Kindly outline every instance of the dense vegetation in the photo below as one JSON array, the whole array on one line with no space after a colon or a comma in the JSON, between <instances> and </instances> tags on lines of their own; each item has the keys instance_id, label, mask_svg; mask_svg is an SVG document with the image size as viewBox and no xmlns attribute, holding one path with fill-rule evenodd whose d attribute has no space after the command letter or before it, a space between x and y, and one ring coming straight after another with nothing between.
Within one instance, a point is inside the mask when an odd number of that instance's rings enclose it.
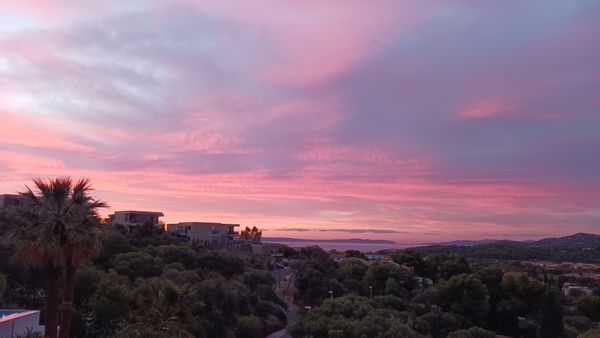
<instances>
[{"instance_id":1,"label":"dense vegetation","mask_svg":"<svg viewBox=\"0 0 600 338\"><path fill-rule=\"evenodd\" d=\"M298 302L314 307L291 330L295 337L493 337L498 334L514 337L574 337L596 327L600 309L600 297L580 294L576 297L564 297L559 290L559 281L550 279L545 281L529 276L526 272L514 270L513 266L470 263L462 256L455 254L436 254L423 257L418 251L410 249L393 253L394 262L370 264L355 257L348 257L337 263L325 252L317 247L300 249L296 254L298 260L296 285L298 292ZM329 299L329 290L334 292L335 298Z\"/></svg>"},{"instance_id":2,"label":"dense vegetation","mask_svg":"<svg viewBox=\"0 0 600 338\"><path fill-rule=\"evenodd\" d=\"M212 251L188 243L166 233L152 224L141 225L131 231L100 224L96 217L98 231L88 235L102 242L92 260L80 260L73 276L73 308L70 337L221 337L226 336L259 337L284 327L286 319L282 309L285 305L273 290L274 279L265 261L258 257L228 252ZM46 309L42 314L49 323L48 299L64 299L68 293L67 269L63 246L53 243L53 234L74 231L81 235L85 230L74 224L71 215L74 209L71 193L67 191L61 206L55 201L45 208L54 212L51 223L40 219L49 215L39 213L32 215L30 204L26 210L20 209L0 210L0 308ZM77 247L74 239L58 237L79 251L91 249L90 242ZM30 258L39 257L36 265L23 258L24 247ZM53 192L45 199L38 195L41 204L56 197ZM59 288L57 295L52 296L50 286ZM39 232L47 228L52 236ZM67 314L61 312L61 324Z\"/></svg>"},{"instance_id":3,"label":"dense vegetation","mask_svg":"<svg viewBox=\"0 0 600 338\"><path fill-rule=\"evenodd\" d=\"M155 228L150 224L141 226L130 233L122 229L104 229L101 239L104 244L98 257L89 265L84 266L77 272L74 296L75 314L72 328L75 337L221 337L228 333L244 332L244 337L262 337L264 333L282 328L286 320L280 306L284 304L275 294L272 288L273 276L261 259L223 252L207 252L202 247L190 245ZM44 306L46 274L43 269L28 266L14 258L15 245L10 243L0 243L0 308L40 308Z\"/></svg>"}]
</instances>

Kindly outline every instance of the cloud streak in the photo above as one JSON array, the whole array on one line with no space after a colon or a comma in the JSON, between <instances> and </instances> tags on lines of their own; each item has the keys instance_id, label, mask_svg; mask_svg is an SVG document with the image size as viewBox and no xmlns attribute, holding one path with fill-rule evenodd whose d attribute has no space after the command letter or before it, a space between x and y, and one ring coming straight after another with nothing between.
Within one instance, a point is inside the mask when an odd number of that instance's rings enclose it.
<instances>
[{"instance_id":1,"label":"cloud streak","mask_svg":"<svg viewBox=\"0 0 600 338\"><path fill-rule=\"evenodd\" d=\"M348 229L344 228L336 229L329 229L307 228L281 228L273 230L280 231L286 231L309 232L339 232L344 233L365 234L363 233L372 234L396 234L409 233L400 231L385 229Z\"/></svg>"}]
</instances>

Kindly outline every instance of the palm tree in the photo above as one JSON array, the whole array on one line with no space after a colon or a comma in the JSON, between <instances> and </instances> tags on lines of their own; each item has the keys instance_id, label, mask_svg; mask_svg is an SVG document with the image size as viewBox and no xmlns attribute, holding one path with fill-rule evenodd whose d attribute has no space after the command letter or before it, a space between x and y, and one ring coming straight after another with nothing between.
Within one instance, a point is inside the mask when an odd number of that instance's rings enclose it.
<instances>
[{"instance_id":1,"label":"palm tree","mask_svg":"<svg viewBox=\"0 0 600 338\"><path fill-rule=\"evenodd\" d=\"M59 338L68 338L70 333L73 305L73 298L75 283L75 277L77 268L97 255L99 248L98 234L100 229L100 219L97 213L97 209L107 207L107 204L96 200L89 195L89 192L93 190L89 179L80 179L73 187L71 194L71 201L72 206L71 213L72 218L66 230L66 242L64 247L65 257L65 280L63 292L63 300L61 309Z\"/></svg>"},{"instance_id":2,"label":"palm tree","mask_svg":"<svg viewBox=\"0 0 600 338\"><path fill-rule=\"evenodd\" d=\"M61 285L64 291L65 301L63 308L61 337L67 337L69 333L70 320L72 308L73 286L76 267L90 257L96 250L94 227L97 208L106 205L88 196L91 187L88 179L82 179L74 185L72 179L68 177L61 177L52 179L44 180L38 178L34 180L36 192L27 186L27 191L21 194L30 202L21 211L27 225L19 231L23 241L18 250L18 255L30 264L45 267L47 274L46 307L45 322L45 338L56 338L58 331L59 310L61 297ZM67 278L70 282L65 279L65 270Z\"/></svg>"}]
</instances>

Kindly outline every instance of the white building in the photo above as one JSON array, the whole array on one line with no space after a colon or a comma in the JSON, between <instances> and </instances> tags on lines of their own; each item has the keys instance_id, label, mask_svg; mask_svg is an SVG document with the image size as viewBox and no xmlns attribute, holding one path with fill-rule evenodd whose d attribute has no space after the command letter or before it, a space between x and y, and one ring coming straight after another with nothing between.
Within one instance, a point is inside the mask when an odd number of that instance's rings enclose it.
<instances>
[{"instance_id":1,"label":"white building","mask_svg":"<svg viewBox=\"0 0 600 338\"><path fill-rule=\"evenodd\" d=\"M589 288L585 286L581 286L573 283L567 283L564 283L562 290L564 295L566 296L570 296L570 295L579 293L580 294L588 294L588 295L592 294L592 290Z\"/></svg>"},{"instance_id":2,"label":"white building","mask_svg":"<svg viewBox=\"0 0 600 338\"><path fill-rule=\"evenodd\" d=\"M181 223L169 224L167 226L167 232L184 237L191 241L206 244L222 244L233 243L239 239L239 233L234 229L240 225L238 224L229 224L206 222L179 222Z\"/></svg>"},{"instance_id":3,"label":"white building","mask_svg":"<svg viewBox=\"0 0 600 338\"><path fill-rule=\"evenodd\" d=\"M22 335L28 332L44 334L44 326L40 326L40 311L36 310L10 310L0 309L0 338L13 338L18 335Z\"/></svg>"},{"instance_id":4,"label":"white building","mask_svg":"<svg viewBox=\"0 0 600 338\"><path fill-rule=\"evenodd\" d=\"M124 211L117 211L113 214L109 215L112 225L116 225L119 224L130 228L150 222L157 226L160 226L159 219L165 215L161 212L145 211L139 211L128 210Z\"/></svg>"}]
</instances>

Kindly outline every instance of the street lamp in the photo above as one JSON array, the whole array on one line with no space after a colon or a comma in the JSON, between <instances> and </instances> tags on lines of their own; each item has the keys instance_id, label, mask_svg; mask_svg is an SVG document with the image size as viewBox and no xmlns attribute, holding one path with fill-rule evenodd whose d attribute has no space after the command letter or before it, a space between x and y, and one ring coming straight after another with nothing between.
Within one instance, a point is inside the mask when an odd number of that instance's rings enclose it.
<instances>
[{"instance_id":1,"label":"street lamp","mask_svg":"<svg viewBox=\"0 0 600 338\"><path fill-rule=\"evenodd\" d=\"M329 293L331 301L333 298L333 291L330 290Z\"/></svg>"},{"instance_id":2,"label":"street lamp","mask_svg":"<svg viewBox=\"0 0 600 338\"><path fill-rule=\"evenodd\" d=\"M369 286L369 292L371 301L372 299L372 295L373 287L371 286Z\"/></svg>"}]
</instances>

